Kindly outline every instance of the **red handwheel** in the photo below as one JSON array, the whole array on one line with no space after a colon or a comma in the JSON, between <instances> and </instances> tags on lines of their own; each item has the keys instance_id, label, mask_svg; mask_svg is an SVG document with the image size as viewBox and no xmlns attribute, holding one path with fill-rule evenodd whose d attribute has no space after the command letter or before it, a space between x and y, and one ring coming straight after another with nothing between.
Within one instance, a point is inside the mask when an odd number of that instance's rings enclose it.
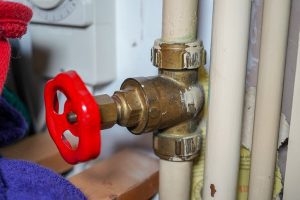
<instances>
[{"instance_id":1,"label":"red handwheel","mask_svg":"<svg viewBox=\"0 0 300 200\"><path fill-rule=\"evenodd\" d=\"M100 132L101 128L100 126L101 122L99 109L93 97L87 89L81 79L75 71L70 71L61 73L51 80L46 83L44 95L46 110L46 122L50 134L61 154L66 161L71 164L75 164L79 162L83 162L97 157L100 153L101 143ZM78 137L78 143L77 148L74 149L64 135L65 131L70 131L74 136ZM59 114L59 104L57 94L58 91L62 93L66 96L66 101L64 105L64 109L62 114Z\"/></svg>"}]
</instances>

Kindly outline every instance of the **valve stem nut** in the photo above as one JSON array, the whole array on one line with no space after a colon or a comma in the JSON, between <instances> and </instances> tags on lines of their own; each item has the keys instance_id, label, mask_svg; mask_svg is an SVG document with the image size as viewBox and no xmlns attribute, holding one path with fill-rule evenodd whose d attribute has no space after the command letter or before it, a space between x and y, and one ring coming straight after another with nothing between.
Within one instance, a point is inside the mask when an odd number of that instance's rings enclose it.
<instances>
[{"instance_id":1,"label":"valve stem nut","mask_svg":"<svg viewBox=\"0 0 300 200\"><path fill-rule=\"evenodd\" d=\"M100 111L101 117L101 129L107 129L112 127L116 124L117 120L117 106L114 100L108 95L104 94L105 95L101 95L95 96L95 100L96 100L98 107Z\"/></svg>"}]
</instances>

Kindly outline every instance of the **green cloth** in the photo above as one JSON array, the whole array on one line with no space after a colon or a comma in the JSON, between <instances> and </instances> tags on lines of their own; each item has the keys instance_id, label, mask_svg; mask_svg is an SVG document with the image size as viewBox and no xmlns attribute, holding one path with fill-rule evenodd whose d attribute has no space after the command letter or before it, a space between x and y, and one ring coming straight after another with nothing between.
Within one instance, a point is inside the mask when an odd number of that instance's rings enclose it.
<instances>
[{"instance_id":1,"label":"green cloth","mask_svg":"<svg viewBox=\"0 0 300 200\"><path fill-rule=\"evenodd\" d=\"M31 117L27 108L20 98L14 93L11 91L6 87L4 87L2 95L5 100L21 114L24 118L28 125L28 127L31 123Z\"/></svg>"}]
</instances>

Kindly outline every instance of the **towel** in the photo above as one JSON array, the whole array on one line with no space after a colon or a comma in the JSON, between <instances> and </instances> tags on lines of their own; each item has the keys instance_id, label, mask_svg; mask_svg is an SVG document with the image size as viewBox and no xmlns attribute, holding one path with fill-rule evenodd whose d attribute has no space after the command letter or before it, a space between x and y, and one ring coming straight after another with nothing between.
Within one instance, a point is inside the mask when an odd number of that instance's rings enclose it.
<instances>
[{"instance_id":1,"label":"towel","mask_svg":"<svg viewBox=\"0 0 300 200\"><path fill-rule=\"evenodd\" d=\"M5 82L9 64L10 58L10 45L7 38L19 38L26 33L27 25L32 17L32 13L31 9L19 3L4 1L0 1L0 93L2 92L3 86ZM0 146L8 144L24 136L28 127L21 115L10 105L0 96Z\"/></svg>"},{"instance_id":2,"label":"towel","mask_svg":"<svg viewBox=\"0 0 300 200\"><path fill-rule=\"evenodd\" d=\"M10 144L24 137L28 129L28 125L25 120L23 116L10 105L4 98L0 96L0 146L2 146Z\"/></svg>"},{"instance_id":3,"label":"towel","mask_svg":"<svg viewBox=\"0 0 300 200\"><path fill-rule=\"evenodd\" d=\"M5 100L14 108L20 113L25 120L28 125L28 128L31 124L31 117L28 108L18 95L16 93L4 86L2 95Z\"/></svg>"},{"instance_id":4,"label":"towel","mask_svg":"<svg viewBox=\"0 0 300 200\"><path fill-rule=\"evenodd\" d=\"M86 200L86 198L81 192L81 191L61 176L56 174L50 170L42 167L36 164L25 161L17 160L11 160L3 158L0 158L0 199L3 200L55 200Z\"/></svg>"}]
</instances>

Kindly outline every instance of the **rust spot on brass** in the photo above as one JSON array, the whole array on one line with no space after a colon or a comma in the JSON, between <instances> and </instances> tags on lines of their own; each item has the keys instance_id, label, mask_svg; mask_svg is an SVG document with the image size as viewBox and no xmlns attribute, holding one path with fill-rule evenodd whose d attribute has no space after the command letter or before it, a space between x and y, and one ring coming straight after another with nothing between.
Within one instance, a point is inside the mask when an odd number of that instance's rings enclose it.
<instances>
[{"instance_id":1,"label":"rust spot on brass","mask_svg":"<svg viewBox=\"0 0 300 200\"><path fill-rule=\"evenodd\" d=\"M215 197L214 196L217 191L214 184L212 184L210 185L211 193L211 197Z\"/></svg>"}]
</instances>

